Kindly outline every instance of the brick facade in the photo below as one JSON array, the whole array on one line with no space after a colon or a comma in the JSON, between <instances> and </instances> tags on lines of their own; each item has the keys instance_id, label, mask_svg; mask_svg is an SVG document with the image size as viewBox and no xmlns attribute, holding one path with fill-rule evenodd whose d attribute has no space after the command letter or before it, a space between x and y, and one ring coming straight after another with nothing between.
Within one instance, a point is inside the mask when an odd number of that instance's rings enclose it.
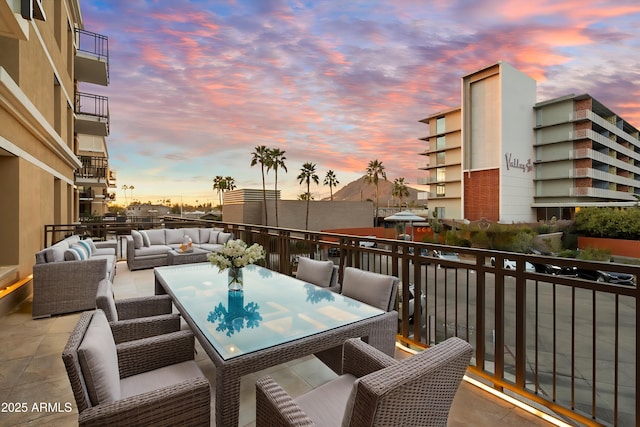
<instances>
[{"instance_id":1,"label":"brick facade","mask_svg":"<svg viewBox=\"0 0 640 427\"><path fill-rule=\"evenodd\" d=\"M473 221L485 218L490 221L497 221L500 219L499 202L499 194L500 182L499 169L486 170L464 173L464 215L466 219Z\"/></svg>"}]
</instances>

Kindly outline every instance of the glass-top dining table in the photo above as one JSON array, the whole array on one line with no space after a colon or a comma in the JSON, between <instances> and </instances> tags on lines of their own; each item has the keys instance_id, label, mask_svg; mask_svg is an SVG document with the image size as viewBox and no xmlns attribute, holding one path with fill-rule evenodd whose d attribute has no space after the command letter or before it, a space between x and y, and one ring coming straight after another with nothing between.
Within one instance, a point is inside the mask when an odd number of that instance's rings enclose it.
<instances>
[{"instance_id":1,"label":"glass-top dining table","mask_svg":"<svg viewBox=\"0 0 640 427\"><path fill-rule=\"evenodd\" d=\"M384 311L328 290L256 265L244 267L244 290L230 292L227 287L227 271L221 272L209 262L176 266L158 267L154 269L156 294L169 294L178 310L216 367L216 425L225 427L238 425L239 408L240 378L244 375L340 345L347 339L360 337L387 354L393 356L397 329L397 313Z\"/></svg>"}]
</instances>

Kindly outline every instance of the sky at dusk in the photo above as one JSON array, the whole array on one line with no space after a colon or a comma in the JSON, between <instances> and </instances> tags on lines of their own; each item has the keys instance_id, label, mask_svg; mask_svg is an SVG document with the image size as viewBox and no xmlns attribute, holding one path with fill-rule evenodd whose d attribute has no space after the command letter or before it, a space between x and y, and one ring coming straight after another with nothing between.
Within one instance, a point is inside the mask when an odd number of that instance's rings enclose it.
<instances>
[{"instance_id":1,"label":"sky at dusk","mask_svg":"<svg viewBox=\"0 0 640 427\"><path fill-rule=\"evenodd\" d=\"M123 185L134 186L133 197L143 202L170 199L174 203L219 202L211 186L216 175L233 177L238 188L262 188L260 166L250 167L251 153L259 145L285 150L287 173L279 170L278 185L284 199L294 199L306 190L296 179L304 162L316 163L321 185L310 187L315 200L328 196L329 188L321 184L327 170L333 170L342 186L364 175L368 162L377 158L384 164L389 181L402 176L412 186L427 173L417 169L428 160L417 153L424 151L427 126L417 121L442 110L460 106L460 77L502 60L536 79L538 101L571 94L589 93L638 129L640 125L640 5L637 0L600 1L408 0L327 1L281 0L80 0L85 29L109 37L110 86L80 85L83 91L108 96L112 131L107 139L111 168L117 171L117 203L125 204ZM273 188L273 172L267 176L267 188Z\"/></svg>"}]
</instances>

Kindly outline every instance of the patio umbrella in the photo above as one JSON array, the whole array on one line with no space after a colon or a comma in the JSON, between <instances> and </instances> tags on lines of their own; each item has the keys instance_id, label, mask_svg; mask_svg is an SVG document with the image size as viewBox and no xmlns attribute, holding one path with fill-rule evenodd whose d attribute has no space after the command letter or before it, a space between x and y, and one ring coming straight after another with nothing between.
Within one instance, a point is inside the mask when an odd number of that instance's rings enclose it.
<instances>
[{"instance_id":1,"label":"patio umbrella","mask_svg":"<svg viewBox=\"0 0 640 427\"><path fill-rule=\"evenodd\" d=\"M409 211L402 211L389 216L384 218L385 221L389 221L404 222L405 224L405 230L407 221L411 226L413 221L425 221L425 218L417 215ZM412 241L414 237L413 226L412 229Z\"/></svg>"}]
</instances>

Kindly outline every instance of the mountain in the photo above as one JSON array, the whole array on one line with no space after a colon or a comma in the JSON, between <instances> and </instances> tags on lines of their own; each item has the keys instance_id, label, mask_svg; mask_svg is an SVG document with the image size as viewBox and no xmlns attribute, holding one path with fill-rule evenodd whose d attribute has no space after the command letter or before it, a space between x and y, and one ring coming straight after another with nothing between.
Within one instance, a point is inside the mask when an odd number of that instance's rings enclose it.
<instances>
[{"instance_id":1,"label":"mountain","mask_svg":"<svg viewBox=\"0 0 640 427\"><path fill-rule=\"evenodd\" d=\"M368 199L375 202L375 185L366 183L366 176L364 176L346 185L332 195L335 201L364 201ZM379 201L380 207L386 206L388 203L392 203L393 198L392 194L393 188L393 181L387 181L380 179L378 184L379 190ZM411 187L407 187L411 196L407 198L403 198L403 203L409 202L417 200L417 196L418 190ZM331 200L328 197L322 200Z\"/></svg>"}]
</instances>

